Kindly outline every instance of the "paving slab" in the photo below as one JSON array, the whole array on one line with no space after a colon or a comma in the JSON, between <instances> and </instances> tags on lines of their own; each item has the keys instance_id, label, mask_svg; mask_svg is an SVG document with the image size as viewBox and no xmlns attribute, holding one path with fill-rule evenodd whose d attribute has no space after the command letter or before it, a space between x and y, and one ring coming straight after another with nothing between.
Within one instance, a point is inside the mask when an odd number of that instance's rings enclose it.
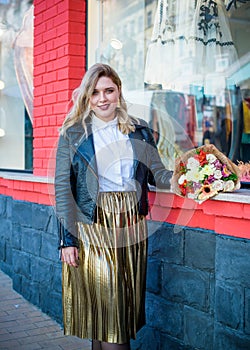
<instances>
[{"instance_id":1,"label":"paving slab","mask_svg":"<svg viewBox=\"0 0 250 350\"><path fill-rule=\"evenodd\" d=\"M91 350L91 341L81 339L71 336L64 336L62 328L59 324L32 304L26 300L12 288L12 281L10 277L0 270L0 350L40 350L44 349L49 350L63 350L67 349L74 350Z\"/></svg>"}]
</instances>

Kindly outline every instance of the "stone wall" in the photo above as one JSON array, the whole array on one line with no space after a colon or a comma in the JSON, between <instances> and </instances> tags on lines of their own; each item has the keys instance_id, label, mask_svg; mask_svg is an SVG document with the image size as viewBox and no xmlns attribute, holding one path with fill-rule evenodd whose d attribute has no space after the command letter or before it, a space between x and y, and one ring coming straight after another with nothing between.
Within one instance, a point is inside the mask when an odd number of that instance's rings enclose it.
<instances>
[{"instance_id":1,"label":"stone wall","mask_svg":"<svg viewBox=\"0 0 250 350\"><path fill-rule=\"evenodd\" d=\"M150 233L147 284L147 326L138 335L138 340L134 342L135 349L145 349L145 344L149 344L148 349L170 350L181 349L231 350L250 349L250 240L238 239L223 235L218 235L213 232L199 229L184 228L175 234L173 225L150 221L149 226Z\"/></svg>"},{"instance_id":2,"label":"stone wall","mask_svg":"<svg viewBox=\"0 0 250 350\"><path fill-rule=\"evenodd\" d=\"M137 340L132 342L132 349L154 350L177 349L237 350L250 348L250 240L235 238L224 235L218 235L212 231L188 228L181 228L175 232L173 225L153 221L149 221L149 248L147 286L147 324L138 334ZM61 323L61 263L59 262L57 248L56 221L52 207L28 202L14 200L10 197L0 195L0 268L12 277L14 289L55 319Z\"/></svg>"},{"instance_id":3,"label":"stone wall","mask_svg":"<svg viewBox=\"0 0 250 350\"><path fill-rule=\"evenodd\" d=\"M18 201L6 196L0 196L0 264L0 268L10 276L13 280L13 288L31 302L36 305L60 323L62 311L61 304L61 264L59 260L57 248L58 242L56 230L56 222L54 212L52 207L23 201Z\"/></svg>"}]
</instances>

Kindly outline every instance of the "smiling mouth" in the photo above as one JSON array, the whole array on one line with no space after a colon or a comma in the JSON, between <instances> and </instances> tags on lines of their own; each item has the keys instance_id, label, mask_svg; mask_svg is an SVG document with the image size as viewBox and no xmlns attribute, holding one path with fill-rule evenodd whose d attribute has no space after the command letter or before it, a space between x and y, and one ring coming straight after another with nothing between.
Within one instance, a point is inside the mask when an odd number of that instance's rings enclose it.
<instances>
[{"instance_id":1,"label":"smiling mouth","mask_svg":"<svg viewBox=\"0 0 250 350\"><path fill-rule=\"evenodd\" d=\"M101 105L97 107L102 110L107 110L109 108L109 104L104 104L106 105Z\"/></svg>"}]
</instances>

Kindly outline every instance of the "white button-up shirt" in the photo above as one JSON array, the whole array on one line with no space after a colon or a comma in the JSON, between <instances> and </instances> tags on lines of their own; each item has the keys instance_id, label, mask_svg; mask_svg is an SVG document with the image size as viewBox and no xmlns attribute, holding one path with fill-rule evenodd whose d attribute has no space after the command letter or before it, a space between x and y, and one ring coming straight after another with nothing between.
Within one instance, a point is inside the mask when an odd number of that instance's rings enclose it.
<instances>
[{"instance_id":1,"label":"white button-up shirt","mask_svg":"<svg viewBox=\"0 0 250 350\"><path fill-rule=\"evenodd\" d=\"M93 135L99 179L100 192L121 191L135 191L135 184L133 179L133 151L129 136L124 134L119 130L117 118L111 121L106 122L93 115Z\"/></svg>"}]
</instances>

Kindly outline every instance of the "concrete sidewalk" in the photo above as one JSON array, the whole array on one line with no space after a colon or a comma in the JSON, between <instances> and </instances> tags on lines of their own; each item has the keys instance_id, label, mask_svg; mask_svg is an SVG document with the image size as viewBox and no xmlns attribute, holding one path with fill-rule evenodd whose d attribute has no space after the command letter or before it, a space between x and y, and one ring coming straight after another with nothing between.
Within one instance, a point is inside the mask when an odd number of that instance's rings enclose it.
<instances>
[{"instance_id":1,"label":"concrete sidewalk","mask_svg":"<svg viewBox=\"0 0 250 350\"><path fill-rule=\"evenodd\" d=\"M65 337L59 324L43 313L36 307L28 302L20 295L12 289L12 280L0 270L0 350L35 350L39 349L54 350L91 350L91 343L87 340L83 340L76 337Z\"/></svg>"}]
</instances>

